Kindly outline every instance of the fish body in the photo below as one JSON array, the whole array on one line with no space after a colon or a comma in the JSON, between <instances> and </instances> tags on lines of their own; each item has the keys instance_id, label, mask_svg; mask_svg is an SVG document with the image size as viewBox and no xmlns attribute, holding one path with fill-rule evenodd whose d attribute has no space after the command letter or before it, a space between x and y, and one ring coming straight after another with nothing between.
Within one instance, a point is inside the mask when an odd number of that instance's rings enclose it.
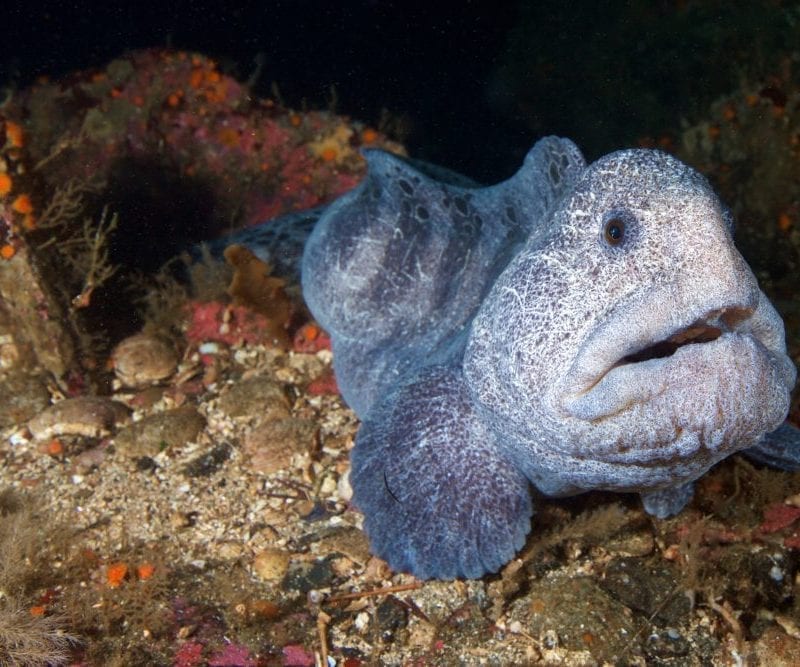
<instances>
[{"instance_id":1,"label":"fish body","mask_svg":"<svg viewBox=\"0 0 800 667\"><path fill-rule=\"evenodd\" d=\"M550 496L564 496L596 489L641 493L646 511L662 518L679 512L692 496L692 482L720 460L742 449L780 468L800 468L800 434L785 421L797 372L786 353L783 324L732 241L732 216L702 175L663 151L623 149L588 165L572 141L549 136L533 146L520 170L508 180L488 188L436 176L380 150L366 153L370 171L361 185L322 211L305 246L302 261L303 294L316 320L331 333L336 377L343 396L362 421L351 458L354 504L362 511L373 551L393 567L423 578L477 577L497 570L525 544L533 509L529 484Z\"/></svg>"}]
</instances>

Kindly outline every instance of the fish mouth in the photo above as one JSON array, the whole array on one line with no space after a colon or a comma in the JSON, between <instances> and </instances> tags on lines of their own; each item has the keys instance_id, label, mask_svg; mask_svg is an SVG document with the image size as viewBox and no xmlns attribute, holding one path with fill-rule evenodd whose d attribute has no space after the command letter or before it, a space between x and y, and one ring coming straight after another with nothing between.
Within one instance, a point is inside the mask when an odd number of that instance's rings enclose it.
<instances>
[{"instance_id":1,"label":"fish mouth","mask_svg":"<svg viewBox=\"0 0 800 667\"><path fill-rule=\"evenodd\" d=\"M609 368L607 372L626 364L635 364L652 359L663 359L672 355L685 345L700 345L717 340L725 332L731 332L734 328L733 322L744 320L752 314L752 309L737 308L731 310L715 311L715 313L678 330L667 338L658 341L641 349L626 355ZM603 378L599 377L598 382Z\"/></svg>"},{"instance_id":2,"label":"fish mouth","mask_svg":"<svg viewBox=\"0 0 800 667\"><path fill-rule=\"evenodd\" d=\"M720 345L733 346L744 337L755 338L752 323L755 306L737 304L713 308L677 324L666 323L659 327L648 326L648 319L615 317L589 337L565 378L562 407L573 416L591 420L607 417L622 411L636 403L644 403L668 388L668 369L682 363L694 362L711 347Z\"/></svg>"}]
</instances>

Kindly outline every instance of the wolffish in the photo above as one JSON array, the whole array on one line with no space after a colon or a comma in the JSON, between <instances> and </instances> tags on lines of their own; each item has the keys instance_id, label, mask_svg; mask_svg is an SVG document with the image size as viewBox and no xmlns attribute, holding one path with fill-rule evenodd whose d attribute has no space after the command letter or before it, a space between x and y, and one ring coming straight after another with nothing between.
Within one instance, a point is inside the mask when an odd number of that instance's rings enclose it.
<instances>
[{"instance_id":1,"label":"wolffish","mask_svg":"<svg viewBox=\"0 0 800 667\"><path fill-rule=\"evenodd\" d=\"M679 512L692 496L692 483L720 460L740 450L769 464L800 469L800 430L784 422L797 373L786 352L783 323L732 241L732 217L703 176L669 155L655 150L621 150L587 165L577 146L565 139L549 137L537 142L514 177L493 187L470 186L442 171L433 178L426 170L387 153L368 151L369 174L360 186L323 211L306 244L302 260L302 292L314 316L332 335L335 371L344 398L362 420L352 455L351 484L374 552L395 568L426 578L477 577L502 567L524 544L533 512L529 483L549 496L565 496L595 489L640 493L647 512L662 518Z\"/></svg>"}]
</instances>

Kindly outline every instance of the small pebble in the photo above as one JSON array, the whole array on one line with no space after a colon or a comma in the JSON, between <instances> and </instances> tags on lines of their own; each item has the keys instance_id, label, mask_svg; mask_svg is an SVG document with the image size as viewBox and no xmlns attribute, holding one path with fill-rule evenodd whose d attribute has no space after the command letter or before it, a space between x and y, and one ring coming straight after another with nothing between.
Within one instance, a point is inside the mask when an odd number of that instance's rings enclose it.
<instances>
[{"instance_id":1,"label":"small pebble","mask_svg":"<svg viewBox=\"0 0 800 667\"><path fill-rule=\"evenodd\" d=\"M157 469L158 465L154 459L148 456L142 456L137 459L135 463L137 470L143 472L151 472Z\"/></svg>"},{"instance_id":2,"label":"small pebble","mask_svg":"<svg viewBox=\"0 0 800 667\"><path fill-rule=\"evenodd\" d=\"M349 502L353 496L353 492L349 478L349 470L348 473L340 476L337 482L337 497L344 502Z\"/></svg>"},{"instance_id":3,"label":"small pebble","mask_svg":"<svg viewBox=\"0 0 800 667\"><path fill-rule=\"evenodd\" d=\"M258 577L265 581L276 581L282 579L286 574L288 570L290 561L288 553L277 549L265 549L256 555L253 562L253 570Z\"/></svg>"},{"instance_id":4,"label":"small pebble","mask_svg":"<svg viewBox=\"0 0 800 667\"><path fill-rule=\"evenodd\" d=\"M221 348L218 342L206 342L201 344L198 348L198 352L202 355L214 355L219 353Z\"/></svg>"},{"instance_id":5,"label":"small pebble","mask_svg":"<svg viewBox=\"0 0 800 667\"><path fill-rule=\"evenodd\" d=\"M370 618L368 613L364 612L360 612L356 617L354 624L355 628L360 632L364 632L368 626Z\"/></svg>"},{"instance_id":6,"label":"small pebble","mask_svg":"<svg viewBox=\"0 0 800 667\"><path fill-rule=\"evenodd\" d=\"M218 471L230 457L232 453L232 449L230 445L224 442L216 445L210 450L195 458L186 465L183 470L184 474L190 477L207 477Z\"/></svg>"},{"instance_id":7,"label":"small pebble","mask_svg":"<svg viewBox=\"0 0 800 667\"><path fill-rule=\"evenodd\" d=\"M243 548L242 545L234 542L227 542L220 545L219 550L220 558L232 560L241 556L243 552Z\"/></svg>"},{"instance_id":8,"label":"small pebble","mask_svg":"<svg viewBox=\"0 0 800 667\"><path fill-rule=\"evenodd\" d=\"M115 375L124 386L136 388L154 384L171 376L177 368L178 357L173 346L157 336L141 333L125 339L118 344L112 354L112 359Z\"/></svg>"}]
</instances>

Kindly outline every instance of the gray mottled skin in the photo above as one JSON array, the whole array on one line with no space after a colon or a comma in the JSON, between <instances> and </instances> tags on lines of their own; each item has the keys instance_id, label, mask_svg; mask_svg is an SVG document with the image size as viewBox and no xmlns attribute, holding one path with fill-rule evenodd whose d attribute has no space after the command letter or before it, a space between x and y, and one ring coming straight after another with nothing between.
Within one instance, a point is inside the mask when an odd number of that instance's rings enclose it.
<instances>
[{"instance_id":1,"label":"gray mottled skin","mask_svg":"<svg viewBox=\"0 0 800 667\"><path fill-rule=\"evenodd\" d=\"M351 482L374 552L396 567L424 578L474 577L496 570L524 544L532 509L527 483L558 497L594 489L639 492L647 511L661 517L678 512L691 497L692 481L729 454L749 448L754 458L780 467L800 468L800 436L784 422L797 372L786 354L782 322L732 243L730 215L701 174L659 151L631 150L613 153L588 166L570 141L551 137L536 143L516 176L487 189L437 180L398 158L379 152L368 153L369 175L361 185L324 211L305 247L302 265L304 295L316 319L332 333L335 369L342 394L363 421L352 456Z\"/></svg>"}]
</instances>

